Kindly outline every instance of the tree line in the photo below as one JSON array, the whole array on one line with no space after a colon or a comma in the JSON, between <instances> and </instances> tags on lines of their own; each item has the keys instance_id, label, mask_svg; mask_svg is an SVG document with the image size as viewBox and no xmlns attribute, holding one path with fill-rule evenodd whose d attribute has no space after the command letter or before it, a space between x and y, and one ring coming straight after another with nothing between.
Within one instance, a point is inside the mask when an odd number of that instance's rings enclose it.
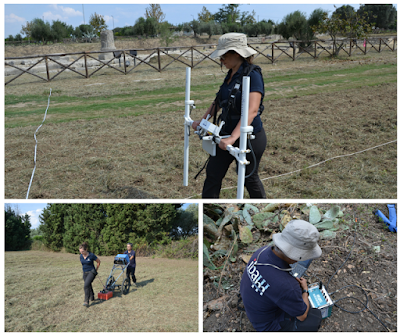
<instances>
[{"instance_id":1,"label":"tree line","mask_svg":"<svg viewBox=\"0 0 400 336\"><path fill-rule=\"evenodd\" d=\"M114 29L115 36L132 36L151 37L160 36L167 46L176 38L174 31L193 32L195 38L201 34L206 34L210 37L214 35L219 35L230 32L240 32L251 36L268 35L272 33L282 35L285 39L292 38L299 40L309 40L313 38L316 31L320 33L341 31L347 33L345 26L351 23L363 21L359 26L383 29L397 30L397 9L392 5L375 5L369 4L361 5L357 11L350 5L344 5L338 8L331 14L321 9L316 9L307 19L305 14L300 11L296 11L285 16L281 22L274 22L272 19L257 21L255 12L240 11L239 4L224 4L217 12L212 13L204 6L196 19L176 25L172 25L166 20L160 4L151 4L146 9L145 14L137 19L133 25ZM26 36L24 39L32 39L46 43L50 41L60 41L64 38L70 38L75 39L84 38L89 42L95 39L101 31L108 28L102 15L95 13L90 16L89 25L81 25L75 28L59 20L50 23L38 18L26 23L20 32ZM15 36L10 35L6 41L23 41L20 33ZM343 27L338 29L338 25Z\"/></svg>"},{"instance_id":2,"label":"tree line","mask_svg":"<svg viewBox=\"0 0 400 336\"><path fill-rule=\"evenodd\" d=\"M63 248L70 253L78 253L78 245L85 240L89 245L91 252L101 255L112 255L121 252L125 247L127 242L132 242L134 249L146 248L169 243L174 240L184 239L198 234L198 209L197 204L190 204L186 210L181 210L181 204L58 204L54 203L47 206L43 211L39 218L41 224L38 229L30 230L29 216L19 218L11 208L6 209L6 250L14 250L29 249L31 240L30 233L41 240L45 246L53 251L59 251Z\"/></svg>"}]
</instances>

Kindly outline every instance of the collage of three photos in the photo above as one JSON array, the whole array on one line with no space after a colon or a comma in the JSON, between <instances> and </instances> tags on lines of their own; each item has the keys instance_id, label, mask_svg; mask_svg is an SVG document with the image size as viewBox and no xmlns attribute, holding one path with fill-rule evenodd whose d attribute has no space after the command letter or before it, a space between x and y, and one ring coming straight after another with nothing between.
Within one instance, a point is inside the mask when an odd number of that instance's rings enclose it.
<instances>
[{"instance_id":1,"label":"collage of three photos","mask_svg":"<svg viewBox=\"0 0 400 336\"><path fill-rule=\"evenodd\" d=\"M292 332L397 332L397 5L363 4L340 5L324 4L69 4L57 5L29 3L25 5L5 4L4 169L4 332Z\"/></svg>"}]
</instances>

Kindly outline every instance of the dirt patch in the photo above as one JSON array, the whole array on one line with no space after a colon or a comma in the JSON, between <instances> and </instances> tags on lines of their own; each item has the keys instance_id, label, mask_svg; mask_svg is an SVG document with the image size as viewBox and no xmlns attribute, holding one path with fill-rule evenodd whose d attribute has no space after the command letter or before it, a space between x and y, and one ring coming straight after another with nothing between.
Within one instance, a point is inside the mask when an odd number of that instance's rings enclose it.
<instances>
[{"instance_id":1,"label":"dirt patch","mask_svg":"<svg viewBox=\"0 0 400 336\"><path fill-rule=\"evenodd\" d=\"M376 217L371 213L375 209L380 209L388 218L388 212L385 204L339 204L344 210L343 222L350 229L337 231L336 238L329 240L320 240L320 244L323 253L320 258L312 262L306 277L309 284L321 280L325 286L333 275L329 285L329 293L345 286L354 284L363 287L368 296L368 308L392 331L397 331L397 234L389 231L382 222L377 222ZM212 271L208 268L203 267L203 331L255 331L243 310L243 306L238 297L241 279L246 263L239 259L235 262L227 264L223 273L219 270ZM320 331L325 332L387 331L379 321L367 310L357 314L350 314L334 306L332 310L332 315L323 321ZM354 287L349 287L331 296L336 300L345 297L355 297L365 303L366 299L361 289ZM354 299L349 298L336 303L342 308L351 311L363 310L364 306ZM216 266L223 266L227 258L222 256L214 260ZM318 204L318 208L327 210L332 206L327 204ZM266 234L261 232L259 242L268 241ZM239 245L238 256L246 250L247 246ZM334 275L346 259L351 251L350 257L338 273ZM252 247L253 251L265 244L260 243ZM254 204L260 209L266 205ZM218 287L221 276L223 286ZM374 247L379 246L379 253ZM232 205L222 205L226 208Z\"/></svg>"}]
</instances>

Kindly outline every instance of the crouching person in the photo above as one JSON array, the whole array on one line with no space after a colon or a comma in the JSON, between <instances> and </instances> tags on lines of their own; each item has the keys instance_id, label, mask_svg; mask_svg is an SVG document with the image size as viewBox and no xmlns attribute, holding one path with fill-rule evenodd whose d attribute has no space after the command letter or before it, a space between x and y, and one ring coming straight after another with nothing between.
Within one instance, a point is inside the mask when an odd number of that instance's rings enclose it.
<instances>
[{"instance_id":1,"label":"crouching person","mask_svg":"<svg viewBox=\"0 0 400 336\"><path fill-rule=\"evenodd\" d=\"M307 281L303 278L295 278L289 273L290 265L298 261L303 261L317 258L321 256L322 252L318 244L319 232L311 223L301 220L290 221L282 232L273 235L274 247L264 246L255 252L245 269L241 282L240 290L247 316L255 329L259 331L317 331L320 327L322 319L321 312L317 309L310 308Z\"/></svg>"}]
</instances>

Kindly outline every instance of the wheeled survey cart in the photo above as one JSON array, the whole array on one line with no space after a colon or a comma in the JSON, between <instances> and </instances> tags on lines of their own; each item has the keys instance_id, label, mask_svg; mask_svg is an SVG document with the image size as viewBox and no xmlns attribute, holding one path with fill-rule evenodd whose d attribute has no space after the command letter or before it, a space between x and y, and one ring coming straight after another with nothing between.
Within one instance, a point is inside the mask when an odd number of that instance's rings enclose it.
<instances>
[{"instance_id":1,"label":"wheeled survey cart","mask_svg":"<svg viewBox=\"0 0 400 336\"><path fill-rule=\"evenodd\" d=\"M114 259L114 263L110 274L107 279L105 289L98 293L98 298L102 300L107 300L112 297L115 290L121 290L124 295L129 294L130 285L130 281L128 276L126 272L129 262L129 256L126 254L118 254ZM116 282L122 277L120 284ZM118 271L120 271L119 275L117 276Z\"/></svg>"}]
</instances>

